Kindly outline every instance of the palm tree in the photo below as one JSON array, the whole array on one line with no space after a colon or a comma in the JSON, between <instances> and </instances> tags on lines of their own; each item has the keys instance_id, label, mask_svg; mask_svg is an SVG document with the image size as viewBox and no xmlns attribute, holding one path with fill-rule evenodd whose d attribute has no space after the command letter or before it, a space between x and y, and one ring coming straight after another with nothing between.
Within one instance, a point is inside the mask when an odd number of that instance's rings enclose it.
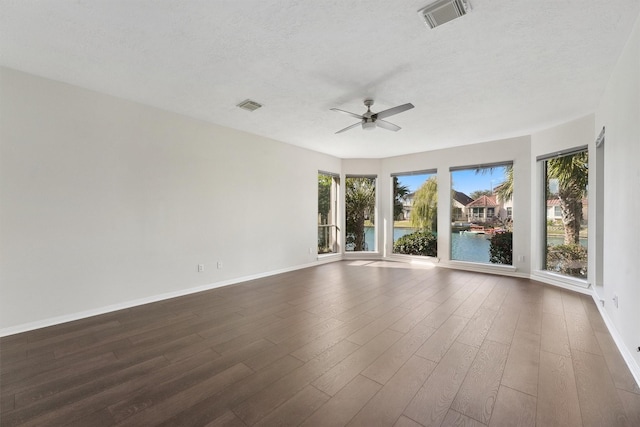
<instances>
[{"instance_id":1,"label":"palm tree","mask_svg":"<svg viewBox=\"0 0 640 427\"><path fill-rule=\"evenodd\" d=\"M411 223L413 227L421 230L436 231L437 225L437 180L435 176L432 176L424 182L416 192L414 197L411 218Z\"/></svg>"},{"instance_id":2,"label":"palm tree","mask_svg":"<svg viewBox=\"0 0 640 427\"><path fill-rule=\"evenodd\" d=\"M397 176L393 176L394 201L394 209L393 216L395 220L401 220L404 206L403 207L403 202L406 198L410 191L408 187L404 185L400 185Z\"/></svg>"},{"instance_id":3,"label":"palm tree","mask_svg":"<svg viewBox=\"0 0 640 427\"><path fill-rule=\"evenodd\" d=\"M511 164L506 166L505 167L505 180L502 184L498 185L495 189L495 193L500 201L505 202L513 198L513 165Z\"/></svg>"},{"instance_id":4,"label":"palm tree","mask_svg":"<svg viewBox=\"0 0 640 427\"><path fill-rule=\"evenodd\" d=\"M365 249L365 221L368 217L373 221L373 215L375 207L375 185L373 179L364 177L348 177L345 181L346 228L347 238L353 238L354 251L361 251Z\"/></svg>"},{"instance_id":5,"label":"palm tree","mask_svg":"<svg viewBox=\"0 0 640 427\"><path fill-rule=\"evenodd\" d=\"M560 204L564 229L564 244L579 244L580 227L582 220L582 199L586 195L588 182L588 153L585 151L574 154L551 159L547 163L547 182L554 178L558 183L558 190L557 194ZM505 181L496 188L496 195L503 201L510 200L513 196L513 164L505 167ZM547 200L549 195L549 191L547 187Z\"/></svg>"},{"instance_id":6,"label":"palm tree","mask_svg":"<svg viewBox=\"0 0 640 427\"><path fill-rule=\"evenodd\" d=\"M319 224L326 224L328 220L328 216L330 209L331 193L331 189L332 177L327 175L322 174L318 174L318 212L319 216L318 221Z\"/></svg>"},{"instance_id":7,"label":"palm tree","mask_svg":"<svg viewBox=\"0 0 640 427\"><path fill-rule=\"evenodd\" d=\"M558 189L557 196L560 203L562 214L562 220L564 228L564 244L579 244L579 235L581 223L583 218L582 211L582 199L586 195L588 182L588 154L585 150L579 153L551 159L547 163L547 179L556 179L558 183Z\"/></svg>"}]
</instances>

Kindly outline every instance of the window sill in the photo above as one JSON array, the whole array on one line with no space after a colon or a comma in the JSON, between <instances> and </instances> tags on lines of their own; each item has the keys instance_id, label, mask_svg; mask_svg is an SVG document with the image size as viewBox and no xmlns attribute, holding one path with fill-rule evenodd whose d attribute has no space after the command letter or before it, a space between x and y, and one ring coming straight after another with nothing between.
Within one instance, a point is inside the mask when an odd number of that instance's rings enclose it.
<instances>
[{"instance_id":1,"label":"window sill","mask_svg":"<svg viewBox=\"0 0 640 427\"><path fill-rule=\"evenodd\" d=\"M536 270L531 273L531 278L538 281L567 289L576 290L583 293L590 287L589 281L585 280L566 276L542 270Z\"/></svg>"},{"instance_id":2,"label":"window sill","mask_svg":"<svg viewBox=\"0 0 640 427\"><path fill-rule=\"evenodd\" d=\"M460 261L450 260L448 261L441 261L440 264L445 267L477 272L496 274L502 274L513 275L517 271L516 267L509 265L490 264Z\"/></svg>"}]
</instances>

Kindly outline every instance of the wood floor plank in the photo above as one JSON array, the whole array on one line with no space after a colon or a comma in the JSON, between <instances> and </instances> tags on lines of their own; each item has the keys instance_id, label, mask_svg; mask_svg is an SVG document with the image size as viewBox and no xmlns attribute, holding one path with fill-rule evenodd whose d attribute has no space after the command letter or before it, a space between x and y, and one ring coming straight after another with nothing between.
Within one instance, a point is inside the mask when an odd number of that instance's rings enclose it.
<instances>
[{"instance_id":1,"label":"wood floor plank","mask_svg":"<svg viewBox=\"0 0 640 427\"><path fill-rule=\"evenodd\" d=\"M186 405L181 412L166 420L158 425L163 427L203 425L223 415L228 409L237 405L256 393L274 383L278 380L304 364L291 356L286 356L261 370L238 381L223 390L213 394L207 392L207 397L193 405Z\"/></svg>"},{"instance_id":2,"label":"wood floor plank","mask_svg":"<svg viewBox=\"0 0 640 427\"><path fill-rule=\"evenodd\" d=\"M365 326L371 323L375 319L365 314L358 317L338 328L330 331L318 337L311 342L290 353L295 357L305 362L312 359L346 338Z\"/></svg>"},{"instance_id":3,"label":"wood floor plank","mask_svg":"<svg viewBox=\"0 0 640 427\"><path fill-rule=\"evenodd\" d=\"M495 281L486 281L481 284L474 291L470 298L466 299L464 303L460 305L454 313L455 315L470 318L474 317L475 313L480 307L493 289L495 285ZM485 282L487 285L482 286Z\"/></svg>"},{"instance_id":4,"label":"wood floor plank","mask_svg":"<svg viewBox=\"0 0 640 427\"><path fill-rule=\"evenodd\" d=\"M254 425L257 427L281 426L283 427L292 426L297 426L327 401L331 397L312 386L307 386L264 418Z\"/></svg>"},{"instance_id":5,"label":"wood floor plank","mask_svg":"<svg viewBox=\"0 0 640 427\"><path fill-rule=\"evenodd\" d=\"M606 366L603 356L593 354L572 349L572 357L574 370L576 374L576 382L583 424L585 426L630 426L625 411L612 379L607 370L602 368Z\"/></svg>"},{"instance_id":6,"label":"wood floor plank","mask_svg":"<svg viewBox=\"0 0 640 427\"><path fill-rule=\"evenodd\" d=\"M497 282L487 297L480 306L495 311L499 311L510 289L503 283Z\"/></svg>"},{"instance_id":7,"label":"wood floor plank","mask_svg":"<svg viewBox=\"0 0 640 427\"><path fill-rule=\"evenodd\" d=\"M498 312L481 306L476 312L474 316L460 333L456 339L458 342L479 348L489 331Z\"/></svg>"},{"instance_id":8,"label":"wood floor plank","mask_svg":"<svg viewBox=\"0 0 640 427\"><path fill-rule=\"evenodd\" d=\"M123 420L118 420L118 425L124 427L130 426L135 427L146 424L150 425L154 425L158 424L182 411L185 406L190 406L195 404L206 397L209 393L214 394L224 389L235 382L252 374L253 370L240 363L229 368L182 391L173 394L157 404L150 406L143 406L145 411L137 411ZM138 410L138 406L134 409Z\"/></svg>"},{"instance_id":9,"label":"wood floor plank","mask_svg":"<svg viewBox=\"0 0 640 427\"><path fill-rule=\"evenodd\" d=\"M231 411L227 411L227 412L216 419L205 425L205 427L246 427L246 424L241 420Z\"/></svg>"},{"instance_id":10,"label":"wood floor plank","mask_svg":"<svg viewBox=\"0 0 640 427\"><path fill-rule=\"evenodd\" d=\"M360 347L348 340L343 340L323 353L281 378L277 381L232 408L234 412L246 423L250 425L254 424L312 382Z\"/></svg>"},{"instance_id":11,"label":"wood floor plank","mask_svg":"<svg viewBox=\"0 0 640 427\"><path fill-rule=\"evenodd\" d=\"M407 314L408 310L401 307L396 307L384 315L379 317L359 330L350 335L347 339L359 345L364 345L380 333L380 331L385 329Z\"/></svg>"},{"instance_id":12,"label":"wood floor plank","mask_svg":"<svg viewBox=\"0 0 640 427\"><path fill-rule=\"evenodd\" d=\"M103 412L113 425L114 421L107 406L118 402L127 396L133 395L143 387L153 384L157 386L171 379L175 374L174 367L166 366L155 370L145 376L134 376L130 378L125 377L122 382L119 381L114 385L99 389L95 392L84 393L77 398L74 393L68 401L63 393L59 396L63 399L60 403L54 397L53 401L43 399L35 405L28 406L20 410L1 414L0 425L7 426L15 425L26 426L59 425L71 422ZM206 353L197 355L182 362L180 367L182 371L188 371L206 362L208 357ZM91 417L91 422L82 424L97 425Z\"/></svg>"},{"instance_id":13,"label":"wood floor plank","mask_svg":"<svg viewBox=\"0 0 640 427\"><path fill-rule=\"evenodd\" d=\"M461 413L486 424L490 420L510 346L497 342L486 340L480 348L476 357L455 399L451 405L451 408Z\"/></svg>"},{"instance_id":14,"label":"wood floor plank","mask_svg":"<svg viewBox=\"0 0 640 427\"><path fill-rule=\"evenodd\" d=\"M302 426L307 427L326 427L333 426L338 427L346 425L378 391L382 386L376 382L369 379L361 375L358 375L303 423Z\"/></svg>"},{"instance_id":15,"label":"wood floor plank","mask_svg":"<svg viewBox=\"0 0 640 427\"><path fill-rule=\"evenodd\" d=\"M520 309L513 307L505 307L500 308L485 339L510 345L515 331L520 313Z\"/></svg>"},{"instance_id":16,"label":"wood floor plank","mask_svg":"<svg viewBox=\"0 0 640 427\"><path fill-rule=\"evenodd\" d=\"M536 398L532 396L504 386L500 386L491 419L489 423L489 427L536 427Z\"/></svg>"},{"instance_id":17,"label":"wood floor plank","mask_svg":"<svg viewBox=\"0 0 640 427\"><path fill-rule=\"evenodd\" d=\"M564 315L564 309L562 299L562 291L553 288L549 286L545 286L543 293L543 312L562 316Z\"/></svg>"},{"instance_id":18,"label":"wood floor plank","mask_svg":"<svg viewBox=\"0 0 640 427\"><path fill-rule=\"evenodd\" d=\"M432 373L403 412L404 415L426 427L440 425L444 419L477 353L477 348L455 342L451 347L441 362L437 365Z\"/></svg>"},{"instance_id":19,"label":"wood floor plank","mask_svg":"<svg viewBox=\"0 0 640 427\"><path fill-rule=\"evenodd\" d=\"M537 396L539 372L540 342L540 336L536 334L520 330L516 330L509 352L502 378L501 384L532 396Z\"/></svg>"},{"instance_id":20,"label":"wood floor plank","mask_svg":"<svg viewBox=\"0 0 640 427\"><path fill-rule=\"evenodd\" d=\"M381 384L386 384L389 379L405 364L422 344L432 335L435 330L425 325L419 324L402 337L363 371L363 375Z\"/></svg>"},{"instance_id":21,"label":"wood floor plank","mask_svg":"<svg viewBox=\"0 0 640 427\"><path fill-rule=\"evenodd\" d=\"M595 334L604 357L611 376L614 383L617 388L634 393L640 394L640 389L619 351L613 339L608 333L596 332Z\"/></svg>"},{"instance_id":22,"label":"wood floor plank","mask_svg":"<svg viewBox=\"0 0 640 427\"><path fill-rule=\"evenodd\" d=\"M624 407L628 420L630 426L640 426L640 394L632 393L624 390L618 389L618 395Z\"/></svg>"},{"instance_id":23,"label":"wood floor plank","mask_svg":"<svg viewBox=\"0 0 640 427\"><path fill-rule=\"evenodd\" d=\"M399 332L387 329L347 357L312 383L315 387L331 396L335 395L338 391L348 383L365 369L372 363L402 336Z\"/></svg>"},{"instance_id":24,"label":"wood floor plank","mask_svg":"<svg viewBox=\"0 0 640 427\"><path fill-rule=\"evenodd\" d=\"M413 355L406 363L348 424L348 426L361 426L366 427L376 425L393 425L401 415L404 409L431 373L436 365L436 363Z\"/></svg>"},{"instance_id":25,"label":"wood floor plank","mask_svg":"<svg viewBox=\"0 0 640 427\"><path fill-rule=\"evenodd\" d=\"M522 307L516 328L518 330L528 332L539 335L541 334L542 310L542 304L525 303L524 307Z\"/></svg>"},{"instance_id":26,"label":"wood floor plank","mask_svg":"<svg viewBox=\"0 0 640 427\"><path fill-rule=\"evenodd\" d=\"M538 392L536 418L538 426L563 427L582 426L582 421L573 366L571 358L569 357L541 350L540 355Z\"/></svg>"},{"instance_id":27,"label":"wood floor plank","mask_svg":"<svg viewBox=\"0 0 640 427\"><path fill-rule=\"evenodd\" d=\"M416 352L416 355L420 356L438 363L448 350L459 334L464 328L469 320L468 318L452 315L436 330Z\"/></svg>"},{"instance_id":28,"label":"wood floor plank","mask_svg":"<svg viewBox=\"0 0 640 427\"><path fill-rule=\"evenodd\" d=\"M582 302L581 298L579 294L567 291L562 291L561 297L565 314L571 313L580 315L581 314L586 314Z\"/></svg>"},{"instance_id":29,"label":"wood floor plank","mask_svg":"<svg viewBox=\"0 0 640 427\"><path fill-rule=\"evenodd\" d=\"M464 415L454 410L450 409L447 414L440 427L486 427L486 425L478 421Z\"/></svg>"},{"instance_id":30,"label":"wood floor plank","mask_svg":"<svg viewBox=\"0 0 640 427\"><path fill-rule=\"evenodd\" d=\"M543 312L542 317L541 340L541 350L568 357L571 356L570 346L565 319L564 315L560 315L551 313Z\"/></svg>"},{"instance_id":31,"label":"wood floor plank","mask_svg":"<svg viewBox=\"0 0 640 427\"><path fill-rule=\"evenodd\" d=\"M397 421L393 426L394 427L423 427L422 425L407 417L403 415L401 415L399 419Z\"/></svg>"},{"instance_id":32,"label":"wood floor plank","mask_svg":"<svg viewBox=\"0 0 640 427\"><path fill-rule=\"evenodd\" d=\"M565 312L565 319L567 327L567 332L569 339L570 348L573 350L577 350L594 354L603 355L600 347L587 316L584 311L580 313L570 312Z\"/></svg>"},{"instance_id":33,"label":"wood floor plank","mask_svg":"<svg viewBox=\"0 0 640 427\"><path fill-rule=\"evenodd\" d=\"M413 309L400 319L390 326L391 329L404 333L408 332L419 323L427 316L437 308L439 307L439 303L427 300Z\"/></svg>"}]
</instances>

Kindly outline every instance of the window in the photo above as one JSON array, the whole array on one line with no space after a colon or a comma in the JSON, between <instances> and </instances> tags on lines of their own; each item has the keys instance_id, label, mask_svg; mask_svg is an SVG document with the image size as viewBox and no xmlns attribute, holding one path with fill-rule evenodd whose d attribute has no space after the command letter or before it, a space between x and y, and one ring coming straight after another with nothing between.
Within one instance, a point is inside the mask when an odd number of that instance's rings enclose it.
<instances>
[{"instance_id":1,"label":"window","mask_svg":"<svg viewBox=\"0 0 640 427\"><path fill-rule=\"evenodd\" d=\"M537 158L542 165L544 177L543 181L545 198L542 202L547 214L544 218L545 222L542 226L544 231L543 248L543 269L551 272L582 279L587 279L587 217L588 153L585 146L577 149ZM553 216L553 222L549 217L551 211Z\"/></svg>"},{"instance_id":2,"label":"window","mask_svg":"<svg viewBox=\"0 0 640 427\"><path fill-rule=\"evenodd\" d=\"M338 175L325 172L318 172L318 254L334 253L338 252L338 204L339 177Z\"/></svg>"},{"instance_id":3,"label":"window","mask_svg":"<svg viewBox=\"0 0 640 427\"><path fill-rule=\"evenodd\" d=\"M437 180L436 171L422 171L416 172L392 175L393 201L393 253L409 255L437 256Z\"/></svg>"},{"instance_id":4,"label":"window","mask_svg":"<svg viewBox=\"0 0 640 427\"><path fill-rule=\"evenodd\" d=\"M481 165L461 168L451 168L452 189L451 210L452 221L451 226L451 260L512 265L512 209L513 187L513 166L510 162L501 164Z\"/></svg>"},{"instance_id":5,"label":"window","mask_svg":"<svg viewBox=\"0 0 640 427\"><path fill-rule=\"evenodd\" d=\"M375 251L376 247L375 218L376 196L376 176L347 176L345 182L345 204L346 226L346 238L345 251Z\"/></svg>"}]
</instances>

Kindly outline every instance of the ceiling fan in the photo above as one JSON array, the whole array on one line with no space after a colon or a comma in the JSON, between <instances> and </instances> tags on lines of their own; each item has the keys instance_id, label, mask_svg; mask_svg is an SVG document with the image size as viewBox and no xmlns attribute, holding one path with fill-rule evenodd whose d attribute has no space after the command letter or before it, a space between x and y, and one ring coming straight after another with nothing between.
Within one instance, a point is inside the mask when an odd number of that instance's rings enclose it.
<instances>
[{"instance_id":1,"label":"ceiling fan","mask_svg":"<svg viewBox=\"0 0 640 427\"><path fill-rule=\"evenodd\" d=\"M383 119L410 109L415 107L412 103L408 103L387 109L377 113L371 112L370 108L375 102L371 99L364 100L364 104L367 108L367 111L362 115L335 108L330 109L345 114L355 118L360 119L360 122L356 123L336 132L336 134L341 133L360 125L366 130L371 130L378 127L393 131L397 131L401 129L400 127L384 120Z\"/></svg>"}]
</instances>

